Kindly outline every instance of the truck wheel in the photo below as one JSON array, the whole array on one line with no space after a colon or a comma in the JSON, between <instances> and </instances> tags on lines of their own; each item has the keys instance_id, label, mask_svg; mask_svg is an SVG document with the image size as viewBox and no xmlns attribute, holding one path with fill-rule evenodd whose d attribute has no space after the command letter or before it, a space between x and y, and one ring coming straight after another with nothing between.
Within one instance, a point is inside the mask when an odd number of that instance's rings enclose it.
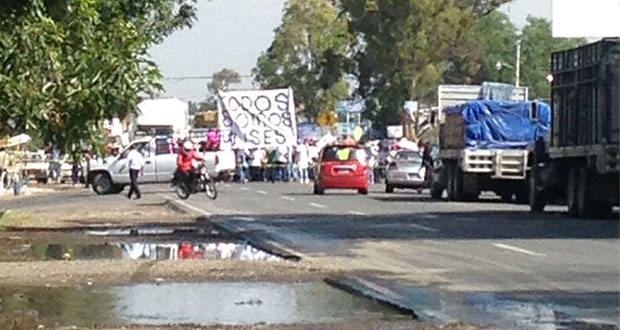
<instances>
[{"instance_id":1,"label":"truck wheel","mask_svg":"<svg viewBox=\"0 0 620 330\"><path fill-rule=\"evenodd\" d=\"M532 168L530 173L529 188L529 197L530 211L534 213L543 213L546 205L546 201L544 193L544 189L541 188L540 170L538 166L538 162L535 155L533 155L532 160Z\"/></svg>"},{"instance_id":2,"label":"truck wheel","mask_svg":"<svg viewBox=\"0 0 620 330\"><path fill-rule=\"evenodd\" d=\"M577 164L574 164L569 167L567 180L566 184L566 204L568 207L569 214L573 216L578 216L577 203L576 201L577 197L577 183L579 167Z\"/></svg>"},{"instance_id":3,"label":"truck wheel","mask_svg":"<svg viewBox=\"0 0 620 330\"><path fill-rule=\"evenodd\" d=\"M393 193L394 191L394 187L388 183L387 182L386 180L385 192L388 193Z\"/></svg>"},{"instance_id":4,"label":"truck wheel","mask_svg":"<svg viewBox=\"0 0 620 330\"><path fill-rule=\"evenodd\" d=\"M463 174L460 168L456 162L450 165L451 170L450 171L450 177L448 195L448 199L452 201L462 201L466 199L463 193Z\"/></svg>"},{"instance_id":5,"label":"truck wheel","mask_svg":"<svg viewBox=\"0 0 620 330\"><path fill-rule=\"evenodd\" d=\"M443 192L444 189L443 188L440 183L432 183L430 191L432 200L433 199L441 199Z\"/></svg>"},{"instance_id":6,"label":"truck wheel","mask_svg":"<svg viewBox=\"0 0 620 330\"><path fill-rule=\"evenodd\" d=\"M500 193L501 198L503 202L508 203L512 202L513 192L511 191L504 191Z\"/></svg>"},{"instance_id":7,"label":"truck wheel","mask_svg":"<svg viewBox=\"0 0 620 330\"><path fill-rule=\"evenodd\" d=\"M576 184L577 182L576 191L576 196L575 200L576 208L576 215L581 218L587 218L593 216L593 203L589 199L589 185L588 171L587 166L584 165L578 170Z\"/></svg>"},{"instance_id":8,"label":"truck wheel","mask_svg":"<svg viewBox=\"0 0 620 330\"><path fill-rule=\"evenodd\" d=\"M112 193L113 189L113 185L111 180L108 174L104 173L99 173L94 176L93 181L93 190L99 195L103 195Z\"/></svg>"},{"instance_id":9,"label":"truck wheel","mask_svg":"<svg viewBox=\"0 0 620 330\"><path fill-rule=\"evenodd\" d=\"M528 187L524 187L518 190L515 194L516 200L518 204L523 204L527 205L529 202L529 192Z\"/></svg>"},{"instance_id":10,"label":"truck wheel","mask_svg":"<svg viewBox=\"0 0 620 330\"><path fill-rule=\"evenodd\" d=\"M444 172L446 176L446 180L447 184L446 188L447 192L447 198L450 202L456 200L455 173L455 167L451 162L449 163L444 164Z\"/></svg>"}]
</instances>

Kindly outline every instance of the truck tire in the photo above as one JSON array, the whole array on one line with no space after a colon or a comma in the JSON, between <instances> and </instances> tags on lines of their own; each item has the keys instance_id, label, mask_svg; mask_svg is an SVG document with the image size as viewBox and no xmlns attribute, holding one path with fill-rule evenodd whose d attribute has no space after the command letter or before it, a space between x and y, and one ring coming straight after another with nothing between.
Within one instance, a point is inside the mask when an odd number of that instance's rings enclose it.
<instances>
[{"instance_id":1,"label":"truck tire","mask_svg":"<svg viewBox=\"0 0 620 330\"><path fill-rule=\"evenodd\" d=\"M569 168L568 173L566 191L566 204L568 207L569 214L573 216L579 216L579 212L577 208L577 194L578 178L579 164L571 164Z\"/></svg>"},{"instance_id":2,"label":"truck tire","mask_svg":"<svg viewBox=\"0 0 620 330\"><path fill-rule=\"evenodd\" d=\"M93 190L93 191L99 195L103 195L112 193L114 188L111 179L107 173L97 173L93 178L92 184Z\"/></svg>"},{"instance_id":3,"label":"truck tire","mask_svg":"<svg viewBox=\"0 0 620 330\"><path fill-rule=\"evenodd\" d=\"M386 193L393 193L394 191L394 187L391 185L386 181L385 190Z\"/></svg>"},{"instance_id":4,"label":"truck tire","mask_svg":"<svg viewBox=\"0 0 620 330\"><path fill-rule=\"evenodd\" d=\"M441 199L443 192L444 189L440 183L436 183L434 182L431 186L430 192L432 200L433 199L437 199L435 200Z\"/></svg>"},{"instance_id":5,"label":"truck tire","mask_svg":"<svg viewBox=\"0 0 620 330\"><path fill-rule=\"evenodd\" d=\"M540 172L540 168L538 166L538 162L534 153L532 156L532 166L530 174L529 183L529 198L530 212L535 213L543 213L547 202L544 193L544 187L542 187L542 181Z\"/></svg>"},{"instance_id":6,"label":"truck tire","mask_svg":"<svg viewBox=\"0 0 620 330\"><path fill-rule=\"evenodd\" d=\"M448 199L451 201L462 201L466 198L463 197L471 197L469 196L464 196L463 191L463 174L461 170L456 162L451 162L449 166L449 170L450 176L449 174L448 189Z\"/></svg>"},{"instance_id":7,"label":"truck tire","mask_svg":"<svg viewBox=\"0 0 620 330\"><path fill-rule=\"evenodd\" d=\"M455 171L454 166L451 161L450 163L445 163L444 166L444 171L446 178L446 182L447 198L450 202L456 200L456 195L455 180L454 175L455 177Z\"/></svg>"},{"instance_id":8,"label":"truck tire","mask_svg":"<svg viewBox=\"0 0 620 330\"><path fill-rule=\"evenodd\" d=\"M587 218L592 217L595 213L593 209L594 203L591 202L589 198L589 175L588 171L587 166L584 165L579 168L577 175L576 198L576 212L578 217L583 218Z\"/></svg>"}]
</instances>

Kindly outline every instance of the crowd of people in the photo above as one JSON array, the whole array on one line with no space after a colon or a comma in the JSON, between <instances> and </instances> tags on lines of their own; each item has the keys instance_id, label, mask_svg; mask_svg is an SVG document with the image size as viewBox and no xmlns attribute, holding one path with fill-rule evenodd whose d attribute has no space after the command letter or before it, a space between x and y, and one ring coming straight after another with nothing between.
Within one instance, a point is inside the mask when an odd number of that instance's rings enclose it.
<instances>
[{"instance_id":1,"label":"crowd of people","mask_svg":"<svg viewBox=\"0 0 620 330\"><path fill-rule=\"evenodd\" d=\"M301 141L297 146L282 146L275 148L235 149L237 167L236 176L237 180L243 183L251 181L266 182L298 182L309 184L314 177L314 166L318 158L320 150L315 141L311 139L306 139Z\"/></svg>"},{"instance_id":2,"label":"crowd of people","mask_svg":"<svg viewBox=\"0 0 620 330\"><path fill-rule=\"evenodd\" d=\"M249 149L235 149L237 168L235 178L238 182L245 183L250 181L261 182L297 182L308 184L314 180L320 149L315 140L310 138L299 141L298 146L283 146L275 148ZM397 141L392 140L383 142L378 140L369 142L364 145L367 157L367 163L371 171L371 183L382 183L385 178L385 169L398 151L404 149ZM432 173L433 161L432 153L433 149L429 141L421 141L416 144L406 146L420 153L428 173Z\"/></svg>"}]
</instances>

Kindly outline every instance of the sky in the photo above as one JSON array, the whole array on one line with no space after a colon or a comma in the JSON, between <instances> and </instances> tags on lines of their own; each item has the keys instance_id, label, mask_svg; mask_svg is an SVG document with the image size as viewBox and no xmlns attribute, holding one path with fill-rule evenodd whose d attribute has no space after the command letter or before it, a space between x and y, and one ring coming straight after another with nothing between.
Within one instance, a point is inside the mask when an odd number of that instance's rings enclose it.
<instances>
[{"instance_id":1,"label":"sky","mask_svg":"<svg viewBox=\"0 0 620 330\"><path fill-rule=\"evenodd\" d=\"M165 77L163 83L166 90L162 97L176 97L188 101L202 101L206 96L208 79L177 79L184 77L208 76L224 68L230 68L243 75L250 75L258 57L272 42L275 28L280 24L285 0L199 0L197 20L192 28L175 32L161 44L151 49L151 54ZM500 9L508 14L513 24L520 28L526 24L526 17L529 15L551 19L551 0L514 0ZM246 77L236 88L252 88L252 78Z\"/></svg>"}]
</instances>

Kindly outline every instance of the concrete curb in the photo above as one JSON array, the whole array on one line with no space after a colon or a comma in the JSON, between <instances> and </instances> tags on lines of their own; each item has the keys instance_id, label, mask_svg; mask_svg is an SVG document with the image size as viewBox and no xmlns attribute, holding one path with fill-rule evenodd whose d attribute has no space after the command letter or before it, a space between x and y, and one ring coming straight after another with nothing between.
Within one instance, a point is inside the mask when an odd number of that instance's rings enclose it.
<instances>
[{"instance_id":1,"label":"concrete curb","mask_svg":"<svg viewBox=\"0 0 620 330\"><path fill-rule=\"evenodd\" d=\"M203 215L198 216L198 220L210 222L214 227L218 228L222 231L241 237L253 246L271 253L288 260L294 261L298 261L306 257L301 253L289 248L280 243L276 240L254 232L246 232L237 227L232 224L226 223L223 221L218 221L212 218L210 213L204 212ZM186 214L191 214L198 213L197 211L187 207L180 201L164 196L166 199L166 205L175 211Z\"/></svg>"}]
</instances>

